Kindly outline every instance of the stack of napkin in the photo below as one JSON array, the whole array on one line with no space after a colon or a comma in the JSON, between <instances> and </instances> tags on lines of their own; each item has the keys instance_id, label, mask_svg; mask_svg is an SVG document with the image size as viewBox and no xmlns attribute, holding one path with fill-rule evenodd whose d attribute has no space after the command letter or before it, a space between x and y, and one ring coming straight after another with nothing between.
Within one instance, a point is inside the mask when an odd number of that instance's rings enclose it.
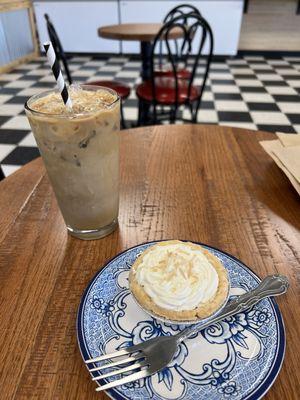
<instances>
[{"instance_id":1,"label":"stack of napkin","mask_svg":"<svg viewBox=\"0 0 300 400\"><path fill-rule=\"evenodd\" d=\"M300 134L292 134L276 133L278 140L265 141L261 141L260 143L264 149L272 158L281 169L283 170L300 196Z\"/></svg>"}]
</instances>

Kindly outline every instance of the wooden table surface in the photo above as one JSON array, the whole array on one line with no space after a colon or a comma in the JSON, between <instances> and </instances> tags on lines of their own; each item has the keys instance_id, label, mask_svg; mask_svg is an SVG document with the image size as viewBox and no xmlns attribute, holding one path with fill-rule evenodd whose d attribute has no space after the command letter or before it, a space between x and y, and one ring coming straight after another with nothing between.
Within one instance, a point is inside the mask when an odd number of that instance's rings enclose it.
<instances>
[{"instance_id":1,"label":"wooden table surface","mask_svg":"<svg viewBox=\"0 0 300 400\"><path fill-rule=\"evenodd\" d=\"M261 277L275 273L285 274L289 277L291 286L287 294L277 299L286 325L287 345L285 360L281 372L265 399L270 400L299 400L300 362L299 344L300 330L299 283L299 229L300 225L299 198L286 177L259 145L258 140L274 138L271 134L224 127L194 125L178 126L173 125L121 131L121 195L119 228L112 235L97 241L83 241L69 237L40 159L33 161L0 183L0 377L1 399L43 399L72 400L107 399L106 394L97 394L81 358L77 345L75 323L78 304L84 289L103 263L121 251L136 244L155 239L178 238L204 242L233 254L251 267Z\"/></svg>"},{"instance_id":2,"label":"wooden table surface","mask_svg":"<svg viewBox=\"0 0 300 400\"><path fill-rule=\"evenodd\" d=\"M98 36L105 38L122 40L133 41L132 40L149 42L153 41L163 24L159 23L124 23L126 24L121 24L105 26L98 29ZM170 31L169 36L170 39L174 39L178 38L182 36L182 29L175 28Z\"/></svg>"}]
</instances>

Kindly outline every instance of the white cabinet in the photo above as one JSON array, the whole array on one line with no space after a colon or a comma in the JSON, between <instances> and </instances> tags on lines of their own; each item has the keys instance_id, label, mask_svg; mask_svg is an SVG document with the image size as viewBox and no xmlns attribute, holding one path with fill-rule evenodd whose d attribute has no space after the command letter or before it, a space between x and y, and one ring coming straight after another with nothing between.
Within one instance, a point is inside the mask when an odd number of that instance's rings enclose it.
<instances>
[{"instance_id":1,"label":"white cabinet","mask_svg":"<svg viewBox=\"0 0 300 400\"><path fill-rule=\"evenodd\" d=\"M113 24L126 23L161 22L165 15L174 7L182 3L182 0L118 0L80 1L41 1L34 2L38 31L41 43L48 39L44 17L45 12L49 14L56 28L65 51L83 53L87 52L119 53L121 49L119 41L106 39L98 37L97 31L99 27ZM236 55L239 39L240 29L243 11L243 0L188 0L183 2L197 7L210 24L214 33L215 45L215 54L228 55ZM140 42L123 41L121 50L125 53L140 53Z\"/></svg>"},{"instance_id":2,"label":"white cabinet","mask_svg":"<svg viewBox=\"0 0 300 400\"><path fill-rule=\"evenodd\" d=\"M63 1L35 2L34 5L40 42L42 43L48 39L44 14L48 13L56 29L62 43L63 47L66 52L74 52L87 53L91 52L120 53L120 45L119 41L100 38L97 32L98 28L104 25L119 24L118 1L114 0L112 1L86 1L82 2L70 1Z\"/></svg>"},{"instance_id":3,"label":"white cabinet","mask_svg":"<svg viewBox=\"0 0 300 400\"><path fill-rule=\"evenodd\" d=\"M209 23L213 31L215 43L214 50L214 54L225 55L234 55L237 53L243 12L243 1L195 1L191 3L197 7L198 7L203 16Z\"/></svg>"},{"instance_id":4,"label":"white cabinet","mask_svg":"<svg viewBox=\"0 0 300 400\"><path fill-rule=\"evenodd\" d=\"M214 54L225 55L235 55L237 51L239 39L241 22L243 13L243 0L222 0L197 0L195 1L184 1L185 4L191 4L197 7L210 24L213 32L215 41ZM174 7L182 3L182 0L165 1L153 0L145 1L133 0L120 0L120 15L121 23L156 22L161 22L166 14ZM140 47L138 42L129 42L123 41L122 46L123 53L138 53Z\"/></svg>"}]
</instances>

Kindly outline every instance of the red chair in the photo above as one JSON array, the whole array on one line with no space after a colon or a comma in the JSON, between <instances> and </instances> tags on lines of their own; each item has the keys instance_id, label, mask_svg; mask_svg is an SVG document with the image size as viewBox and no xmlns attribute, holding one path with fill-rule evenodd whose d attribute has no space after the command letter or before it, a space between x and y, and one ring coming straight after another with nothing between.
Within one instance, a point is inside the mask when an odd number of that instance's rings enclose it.
<instances>
[{"instance_id":1,"label":"red chair","mask_svg":"<svg viewBox=\"0 0 300 400\"><path fill-rule=\"evenodd\" d=\"M197 120L197 114L201 103L202 95L204 91L213 52L213 34L209 25L205 19L198 14L193 13L179 16L166 23L161 29L154 40L151 56L150 75L150 79L138 85L136 89L136 93L139 100L139 116L138 125L147 124L155 124L167 118L174 123L178 115L178 108L182 106L187 106L191 114L191 121L195 123ZM157 64L159 65L161 61L157 54L161 54L160 50L162 45L167 49L166 57L170 64L171 68L168 74L157 74ZM177 46L172 45L172 39L168 39L170 31L175 28L182 29L182 34L184 46L181 46L179 54ZM201 85L194 85L194 78L200 58L201 56L205 62ZM182 77L182 60L189 64L190 68L189 72L183 80ZM208 44L208 54L204 56L201 54L206 43ZM192 42L197 48L196 56L192 56ZM196 38L200 40L198 44L194 42ZM189 23L183 24L183 19ZM198 31L201 34L199 39ZM182 118L183 122L187 120Z\"/></svg>"},{"instance_id":2,"label":"red chair","mask_svg":"<svg viewBox=\"0 0 300 400\"><path fill-rule=\"evenodd\" d=\"M161 67L155 71L155 76L158 77L171 77L173 76L173 72L171 68L165 68ZM186 68L181 68L183 69L179 69L177 75L179 79L189 79L191 75L191 72Z\"/></svg>"},{"instance_id":3,"label":"red chair","mask_svg":"<svg viewBox=\"0 0 300 400\"><path fill-rule=\"evenodd\" d=\"M91 81L87 82L88 84L93 85L105 87L111 89L113 89L119 96L121 100L120 105L121 122L121 126L124 130L126 127L125 120L123 110L123 101L129 97L131 89L130 89L129 85L126 84L120 81L115 80L111 81L107 80L98 80L96 81Z\"/></svg>"},{"instance_id":4,"label":"red chair","mask_svg":"<svg viewBox=\"0 0 300 400\"><path fill-rule=\"evenodd\" d=\"M69 84L71 85L73 81L71 75L69 67L68 68L67 58L65 54L59 38L55 29L48 15L49 14L44 14L46 21L49 37L53 45L57 58L63 65ZM126 128L125 123L123 111L123 101L129 97L131 91L130 86L123 82L115 80L97 80L95 81L90 81L87 83L91 85L102 86L111 89L115 90L119 96L121 100L120 104L121 104L120 110L121 114L121 128Z\"/></svg>"},{"instance_id":5,"label":"red chair","mask_svg":"<svg viewBox=\"0 0 300 400\"><path fill-rule=\"evenodd\" d=\"M178 105L185 104L187 100L192 102L196 101L200 94L200 87L192 85L189 92L189 87L187 79L178 79L178 86L176 91L176 80L171 76L166 76L162 77L155 77L155 98L153 95L152 85L151 81L144 82L137 87L137 93L138 97L148 102L153 102L154 98L158 104L169 106L174 105L176 101L176 95Z\"/></svg>"}]
</instances>

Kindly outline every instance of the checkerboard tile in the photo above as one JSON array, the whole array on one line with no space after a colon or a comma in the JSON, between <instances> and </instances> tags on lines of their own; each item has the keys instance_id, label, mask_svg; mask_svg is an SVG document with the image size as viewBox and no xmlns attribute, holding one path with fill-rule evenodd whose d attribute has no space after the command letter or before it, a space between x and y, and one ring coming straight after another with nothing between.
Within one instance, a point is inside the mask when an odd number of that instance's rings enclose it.
<instances>
[{"instance_id":1,"label":"checkerboard tile","mask_svg":"<svg viewBox=\"0 0 300 400\"><path fill-rule=\"evenodd\" d=\"M8 176L18 170L21 166L22 165L8 165L1 163L1 167L5 176Z\"/></svg>"},{"instance_id":2,"label":"checkerboard tile","mask_svg":"<svg viewBox=\"0 0 300 400\"><path fill-rule=\"evenodd\" d=\"M26 88L30 87L34 82L30 80L18 80L10 82L3 86L6 88L18 88L16 89Z\"/></svg>"},{"instance_id":3,"label":"checkerboard tile","mask_svg":"<svg viewBox=\"0 0 300 400\"><path fill-rule=\"evenodd\" d=\"M212 62L209 77L198 115L198 122L203 123L239 127L254 130L260 129L273 132L280 131L288 133L300 133L300 57L281 57L246 56ZM23 165L39 155L35 140L23 110L25 101L31 96L45 90L53 88L55 84L47 63L44 57L40 57L36 60L19 66L13 72L0 75L0 162L5 175L9 175ZM132 87L131 94L124 104L124 114L129 127L136 122L138 101L134 89L135 85L140 82L141 61L127 57L111 57L101 56L97 57L79 56L70 58L70 68L75 82L84 82L96 80L114 79L123 80ZM195 84L201 84L201 75L205 69L200 62L195 79ZM188 110L184 109L181 114L185 118L191 118Z\"/></svg>"},{"instance_id":4,"label":"checkerboard tile","mask_svg":"<svg viewBox=\"0 0 300 400\"><path fill-rule=\"evenodd\" d=\"M11 118L2 125L1 128L8 129L30 129L30 126L27 117L24 115L18 115Z\"/></svg>"},{"instance_id":5,"label":"checkerboard tile","mask_svg":"<svg viewBox=\"0 0 300 400\"><path fill-rule=\"evenodd\" d=\"M0 144L0 155L1 159L5 159L15 148L15 146L10 144Z\"/></svg>"},{"instance_id":6,"label":"checkerboard tile","mask_svg":"<svg viewBox=\"0 0 300 400\"><path fill-rule=\"evenodd\" d=\"M22 104L2 104L0 108L0 115L3 116L12 116L12 117L22 112L24 108L24 105Z\"/></svg>"},{"instance_id":7,"label":"checkerboard tile","mask_svg":"<svg viewBox=\"0 0 300 400\"><path fill-rule=\"evenodd\" d=\"M34 137L32 132L29 132L18 144L20 145L18 146L33 147L37 147L37 145Z\"/></svg>"}]
</instances>

